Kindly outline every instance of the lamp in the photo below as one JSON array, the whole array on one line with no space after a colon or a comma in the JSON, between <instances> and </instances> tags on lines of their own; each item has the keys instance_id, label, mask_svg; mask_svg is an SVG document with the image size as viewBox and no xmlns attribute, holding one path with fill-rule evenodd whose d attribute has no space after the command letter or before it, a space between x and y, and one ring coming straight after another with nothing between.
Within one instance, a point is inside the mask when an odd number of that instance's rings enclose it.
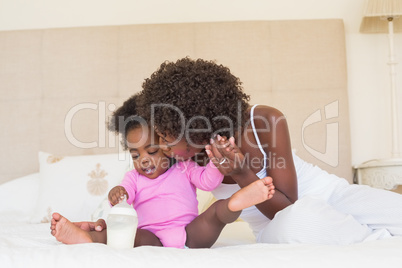
<instances>
[{"instance_id":1,"label":"lamp","mask_svg":"<svg viewBox=\"0 0 402 268\"><path fill-rule=\"evenodd\" d=\"M397 98L396 95L396 72L395 67L397 63L395 59L394 48L394 32L402 32L402 18L400 17L402 14L402 0L369 0L364 11L363 19L360 28L360 33L388 33L389 45L389 60L388 64L390 68L391 88L391 100L392 122L392 157L399 157L398 126Z\"/></svg>"},{"instance_id":2,"label":"lamp","mask_svg":"<svg viewBox=\"0 0 402 268\"><path fill-rule=\"evenodd\" d=\"M398 185L402 185L402 159L400 158L398 127L398 116L396 88L396 72L395 67L397 63L394 52L394 32L402 32L402 0L367 0L363 18L360 27L360 33L388 33L389 47L389 59L388 63L390 72L391 98L392 139L392 150L391 152L392 158L388 159L368 161L356 167L357 171L357 183L368 184L375 187L387 189L395 189Z\"/></svg>"}]
</instances>

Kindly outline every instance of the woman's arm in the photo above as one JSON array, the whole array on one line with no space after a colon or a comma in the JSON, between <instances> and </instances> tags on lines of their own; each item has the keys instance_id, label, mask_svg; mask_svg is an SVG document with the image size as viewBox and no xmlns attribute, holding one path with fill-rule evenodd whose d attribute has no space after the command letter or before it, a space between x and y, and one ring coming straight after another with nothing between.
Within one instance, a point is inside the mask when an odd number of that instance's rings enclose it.
<instances>
[{"instance_id":1,"label":"woman's arm","mask_svg":"<svg viewBox=\"0 0 402 268\"><path fill-rule=\"evenodd\" d=\"M272 199L258 205L257 208L266 216L271 219L274 217L277 212L294 203L297 199L297 182L296 173L293 161L290 138L287 123L283 114L279 111L271 107L265 106L258 106L254 112L254 121L258 136L267 156L267 175L273 178L276 191ZM251 150L255 151L255 144L251 144L247 137L247 142L243 142L242 149L248 157L248 161L244 161L244 156L234 143L230 142L230 145L224 146L217 146L223 142L207 147L211 152L208 157L227 158L232 169L229 175L238 183L241 188L259 179L254 172L249 166L253 158L256 157L255 153L251 154ZM243 131L245 135L251 131ZM225 139L223 143L229 144ZM224 147L230 147L229 151ZM262 158L259 154L257 158Z\"/></svg>"},{"instance_id":2,"label":"woman's arm","mask_svg":"<svg viewBox=\"0 0 402 268\"><path fill-rule=\"evenodd\" d=\"M266 168L268 176L272 177L276 192L273 198L257 206L260 211L269 218L272 219L277 212L294 203L298 198L297 177L292 154L292 150L289 131L285 116L278 110L274 108L266 106L257 106L254 111L255 119L255 124L258 136L266 154L267 154L267 168ZM268 122L268 127L265 123Z\"/></svg>"}]
</instances>

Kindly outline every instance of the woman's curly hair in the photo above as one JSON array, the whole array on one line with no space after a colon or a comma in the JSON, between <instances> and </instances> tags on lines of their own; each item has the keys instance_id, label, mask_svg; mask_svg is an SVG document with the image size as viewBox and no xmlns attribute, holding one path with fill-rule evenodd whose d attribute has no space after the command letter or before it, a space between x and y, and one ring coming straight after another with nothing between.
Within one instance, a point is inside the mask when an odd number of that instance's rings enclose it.
<instances>
[{"instance_id":1,"label":"woman's curly hair","mask_svg":"<svg viewBox=\"0 0 402 268\"><path fill-rule=\"evenodd\" d=\"M122 134L121 144L126 151L128 149L127 142L127 133L131 130L147 124L147 123L142 117L138 116L137 109L140 102L140 98L138 92L125 101L122 106L115 110L109 120L107 125L109 130L113 132L118 135L118 134Z\"/></svg>"},{"instance_id":2,"label":"woman's curly hair","mask_svg":"<svg viewBox=\"0 0 402 268\"><path fill-rule=\"evenodd\" d=\"M173 62L164 62L149 78L144 81L141 95L143 103L138 108L138 113L157 128L159 133L177 138L185 137L189 143L202 144L209 141L212 136L216 134L229 137L242 128L246 122L249 96L244 93L240 79L231 74L228 68L210 61L200 59L194 60L187 57Z\"/></svg>"}]
</instances>

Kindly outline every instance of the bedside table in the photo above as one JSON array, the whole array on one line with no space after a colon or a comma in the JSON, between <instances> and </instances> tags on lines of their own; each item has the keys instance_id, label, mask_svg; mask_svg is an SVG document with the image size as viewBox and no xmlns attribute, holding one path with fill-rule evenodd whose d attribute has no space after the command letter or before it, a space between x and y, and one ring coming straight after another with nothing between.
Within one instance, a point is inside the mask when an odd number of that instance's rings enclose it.
<instances>
[{"instance_id":1,"label":"bedside table","mask_svg":"<svg viewBox=\"0 0 402 268\"><path fill-rule=\"evenodd\" d=\"M391 158L389 159L375 160L371 160L354 167L357 172L357 183L371 186L377 188L389 190L397 189L398 185L402 185L402 158Z\"/></svg>"}]
</instances>

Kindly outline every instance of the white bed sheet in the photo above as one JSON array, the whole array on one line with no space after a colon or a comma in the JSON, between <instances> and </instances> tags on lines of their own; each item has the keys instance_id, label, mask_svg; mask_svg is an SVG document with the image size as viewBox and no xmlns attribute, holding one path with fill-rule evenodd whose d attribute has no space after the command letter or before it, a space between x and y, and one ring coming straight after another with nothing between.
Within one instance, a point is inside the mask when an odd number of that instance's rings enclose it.
<instances>
[{"instance_id":1,"label":"white bed sheet","mask_svg":"<svg viewBox=\"0 0 402 268\"><path fill-rule=\"evenodd\" d=\"M102 244L65 245L57 241L50 233L49 223L37 224L32 224L28 221L38 193L38 174L34 174L0 185L0 268L31 267L67 267L71 268L88 267L116 267L116 265L123 267L184 267L188 268L203 267L209 268L242 267L338 267L402 267L402 237L394 237L390 239L360 243L346 246L334 246L287 244L257 244L250 229L245 222L236 222L227 226L212 249L182 249L151 247L143 247L126 250L116 250ZM29 189L21 196L22 188Z\"/></svg>"},{"instance_id":2,"label":"white bed sheet","mask_svg":"<svg viewBox=\"0 0 402 268\"><path fill-rule=\"evenodd\" d=\"M194 268L199 267L295 267L377 267L402 267L402 237L394 237L390 239L367 242L346 246L293 245L249 244L232 246L218 245L211 249L182 249L151 247L143 247L126 250L116 250L103 244L91 244L65 245L56 241L50 234L49 224L8 223L2 222L0 226L0 267L4 268L29 267L75 267L94 267L98 268L107 267L188 267Z\"/></svg>"}]
</instances>

